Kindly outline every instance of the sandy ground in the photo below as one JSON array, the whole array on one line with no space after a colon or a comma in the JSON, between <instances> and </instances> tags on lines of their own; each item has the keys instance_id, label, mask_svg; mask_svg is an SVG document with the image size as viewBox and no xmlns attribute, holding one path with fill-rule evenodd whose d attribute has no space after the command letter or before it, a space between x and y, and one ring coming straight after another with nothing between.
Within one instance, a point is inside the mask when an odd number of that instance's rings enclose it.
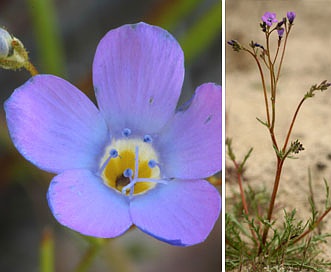
<instances>
[{"instance_id":1,"label":"sandy ground","mask_svg":"<svg viewBox=\"0 0 331 272\"><path fill-rule=\"evenodd\" d=\"M330 1L293 0L289 1L227 0L226 5L226 40L235 39L246 45L252 40L263 44L265 35L260 31L259 25L261 16L267 11L276 12L279 19L285 16L287 11L295 11L297 15L288 45L282 74L280 79L276 122L276 133L280 143L282 144L292 116L299 101L312 85L326 79L331 80L331 32L330 28L331 20L331 8ZM255 148L247 164L245 175L247 181L255 187L264 186L271 192L275 169L275 157L267 130L255 118L265 119L265 111L261 86L257 68L253 59L243 52L236 53L227 45L226 50L226 136L232 138L233 146L238 158L242 158L250 147ZM276 204L289 210L296 208L300 217L304 219L309 216L308 191L308 167L311 170L316 201L319 207L323 208L323 201L325 194L323 178L326 178L331 186L331 89L323 93L318 92L314 98L306 101L298 117L292 136L292 140L298 139L303 143L305 150L299 154L299 160L287 160L282 176L278 198ZM234 183L226 182L226 196L231 198L233 190L238 190ZM324 231L331 233L331 213L325 220ZM325 256L331 259L331 239L324 247ZM230 166L231 162L227 160L225 165Z\"/></svg>"}]
</instances>

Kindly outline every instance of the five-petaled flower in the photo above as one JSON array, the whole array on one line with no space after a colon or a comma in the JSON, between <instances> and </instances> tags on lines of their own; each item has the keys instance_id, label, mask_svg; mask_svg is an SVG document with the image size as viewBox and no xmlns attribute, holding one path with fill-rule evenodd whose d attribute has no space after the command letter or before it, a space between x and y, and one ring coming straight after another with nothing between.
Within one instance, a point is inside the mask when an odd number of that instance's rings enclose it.
<instances>
[{"instance_id":1,"label":"five-petaled flower","mask_svg":"<svg viewBox=\"0 0 331 272\"><path fill-rule=\"evenodd\" d=\"M221 209L220 196L216 188L203 179L221 170L221 87L210 82L198 87L192 99L183 110L175 110L181 90L184 74L183 53L177 41L165 30L143 23L132 25L125 25L107 33L98 45L93 64L93 80L98 108L81 92L67 81L52 75L36 75L16 90L5 104L6 117L9 131L15 146L24 157L40 168L57 175L51 181L47 195L48 203L53 214L60 223L85 235L110 238L121 235L133 225L156 238L174 245L185 246L203 242L212 229Z\"/></svg>"},{"instance_id":2,"label":"five-petaled flower","mask_svg":"<svg viewBox=\"0 0 331 272\"><path fill-rule=\"evenodd\" d=\"M278 20L276 18L276 13L266 12L265 13L261 18L264 23L270 27L273 25L271 24L278 22Z\"/></svg>"}]
</instances>

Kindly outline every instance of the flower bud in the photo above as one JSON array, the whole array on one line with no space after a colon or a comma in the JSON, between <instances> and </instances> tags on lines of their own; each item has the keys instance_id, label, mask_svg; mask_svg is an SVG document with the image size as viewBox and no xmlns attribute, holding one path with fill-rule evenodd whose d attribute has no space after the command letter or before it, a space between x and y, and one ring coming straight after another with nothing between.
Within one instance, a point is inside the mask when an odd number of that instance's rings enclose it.
<instances>
[{"instance_id":1,"label":"flower bud","mask_svg":"<svg viewBox=\"0 0 331 272\"><path fill-rule=\"evenodd\" d=\"M237 52L239 52L242 48L240 44L239 45L238 41L234 40L231 40L226 43L229 44L231 47L232 45L233 50Z\"/></svg>"},{"instance_id":2,"label":"flower bud","mask_svg":"<svg viewBox=\"0 0 331 272\"><path fill-rule=\"evenodd\" d=\"M1 28L0 29L0 58L5 58L9 56L13 53L12 43L13 39L11 35L5 29Z\"/></svg>"},{"instance_id":3,"label":"flower bud","mask_svg":"<svg viewBox=\"0 0 331 272\"><path fill-rule=\"evenodd\" d=\"M287 17L289 21L290 24L293 24L293 22L296 16L296 13L294 12L287 12Z\"/></svg>"},{"instance_id":4,"label":"flower bud","mask_svg":"<svg viewBox=\"0 0 331 272\"><path fill-rule=\"evenodd\" d=\"M27 65L29 65L29 59L28 54L21 41L12 35L6 30L0 27L0 68L14 70L22 68L27 68Z\"/></svg>"},{"instance_id":5,"label":"flower bud","mask_svg":"<svg viewBox=\"0 0 331 272\"><path fill-rule=\"evenodd\" d=\"M284 28L278 28L277 30L279 38L280 39L282 39L284 32Z\"/></svg>"}]
</instances>

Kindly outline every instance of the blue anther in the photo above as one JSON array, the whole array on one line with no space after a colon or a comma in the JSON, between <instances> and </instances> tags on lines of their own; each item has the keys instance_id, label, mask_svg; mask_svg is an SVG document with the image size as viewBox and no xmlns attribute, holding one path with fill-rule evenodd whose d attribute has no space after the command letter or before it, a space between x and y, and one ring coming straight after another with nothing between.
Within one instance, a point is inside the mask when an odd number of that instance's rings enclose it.
<instances>
[{"instance_id":1,"label":"blue anther","mask_svg":"<svg viewBox=\"0 0 331 272\"><path fill-rule=\"evenodd\" d=\"M109 153L111 158L116 158L118 155L118 151L114 149L111 149Z\"/></svg>"},{"instance_id":2,"label":"blue anther","mask_svg":"<svg viewBox=\"0 0 331 272\"><path fill-rule=\"evenodd\" d=\"M150 160L148 163L148 166L151 168L153 168L159 164L154 160Z\"/></svg>"},{"instance_id":3,"label":"blue anther","mask_svg":"<svg viewBox=\"0 0 331 272\"><path fill-rule=\"evenodd\" d=\"M146 134L143 139L143 141L147 143L151 143L153 141L152 136L151 136L147 134Z\"/></svg>"},{"instance_id":4,"label":"blue anther","mask_svg":"<svg viewBox=\"0 0 331 272\"><path fill-rule=\"evenodd\" d=\"M123 176L126 177L132 177L133 173L132 169L128 168L123 172Z\"/></svg>"},{"instance_id":5,"label":"blue anther","mask_svg":"<svg viewBox=\"0 0 331 272\"><path fill-rule=\"evenodd\" d=\"M129 136L130 136L132 132L131 129L127 128L124 128L122 132L122 136L128 137Z\"/></svg>"}]
</instances>

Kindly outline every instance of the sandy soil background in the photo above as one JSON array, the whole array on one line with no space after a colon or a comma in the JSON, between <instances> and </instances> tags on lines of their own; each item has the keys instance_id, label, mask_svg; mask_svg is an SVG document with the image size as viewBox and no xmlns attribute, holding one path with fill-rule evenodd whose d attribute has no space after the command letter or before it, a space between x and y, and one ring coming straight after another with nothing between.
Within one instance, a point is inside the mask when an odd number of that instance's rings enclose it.
<instances>
[{"instance_id":1,"label":"sandy soil background","mask_svg":"<svg viewBox=\"0 0 331 272\"><path fill-rule=\"evenodd\" d=\"M331 8L330 1L293 0L289 1L227 0L226 5L226 40L235 39L246 45L252 40L264 44L264 36L259 26L261 16L267 11L276 12L278 20L285 16L287 11L294 11L298 14L289 40L279 87L276 123L276 133L281 146L296 107L300 100L313 84L318 83L325 79L331 80ZM265 186L271 193L275 169L275 157L269 137L268 131L257 121L256 116L265 121L265 110L261 85L254 59L243 52L236 53L227 45L226 54L226 136L233 139L233 147L239 160L251 147L255 148L247 164L245 173L246 181L255 187ZM285 164L276 205L289 210L296 208L300 217L307 219L310 214L308 199L308 168L311 169L314 191L317 204L322 209L325 196L323 178L326 178L331 186L331 89L323 93L318 92L314 98L306 101L298 117L292 135L292 140L298 139L303 143L305 150L299 154L299 160L287 160ZM226 197L231 197L238 188L233 182L226 182ZM331 233L331 213L324 222L324 231ZM331 259L331 239L324 247L325 256ZM227 160L225 165L230 166L231 162ZM283 216L281 212L275 216Z\"/></svg>"}]
</instances>

